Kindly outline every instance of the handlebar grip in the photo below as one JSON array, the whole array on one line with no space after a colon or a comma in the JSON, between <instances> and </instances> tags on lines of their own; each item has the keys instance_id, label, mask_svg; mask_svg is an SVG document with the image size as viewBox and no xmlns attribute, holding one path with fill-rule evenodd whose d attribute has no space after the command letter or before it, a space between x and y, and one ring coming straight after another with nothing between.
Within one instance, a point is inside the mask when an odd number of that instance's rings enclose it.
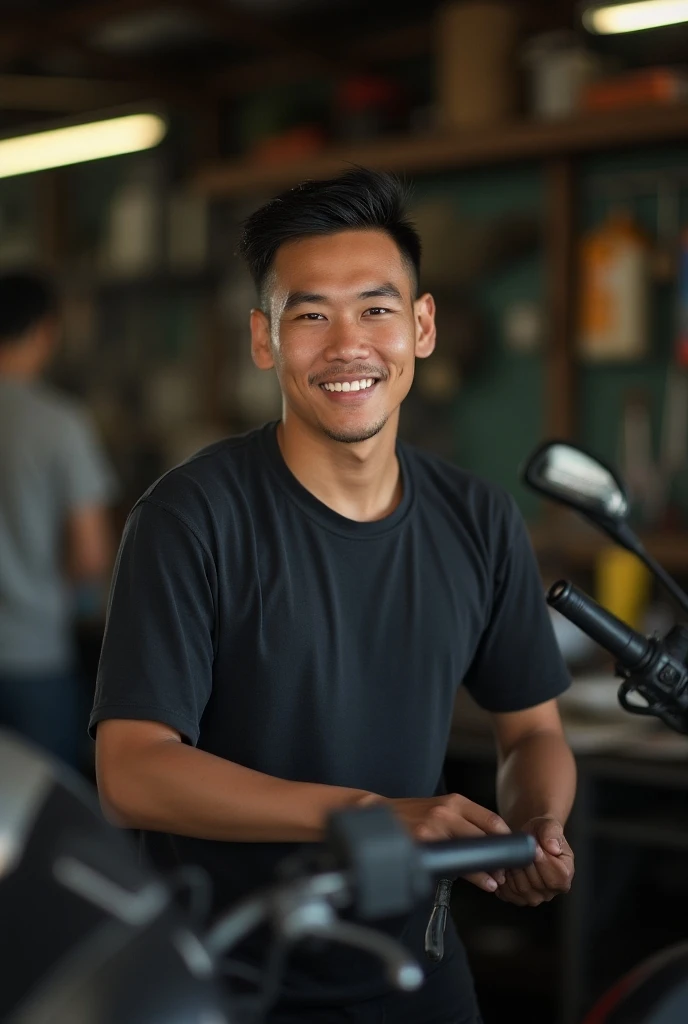
<instances>
[{"instance_id":1,"label":"handlebar grip","mask_svg":"<svg viewBox=\"0 0 688 1024\"><path fill-rule=\"evenodd\" d=\"M569 581L559 580L552 585L547 594L547 603L608 651L624 666L631 670L638 670L647 665L654 650L653 642L622 621Z\"/></svg>"},{"instance_id":2,"label":"handlebar grip","mask_svg":"<svg viewBox=\"0 0 688 1024\"><path fill-rule=\"evenodd\" d=\"M535 855L536 843L533 837L524 833L516 833L502 836L493 835L470 839L441 841L418 844L422 867L429 873L439 878L447 878L479 871L489 871L494 868L524 867L532 863Z\"/></svg>"}]
</instances>

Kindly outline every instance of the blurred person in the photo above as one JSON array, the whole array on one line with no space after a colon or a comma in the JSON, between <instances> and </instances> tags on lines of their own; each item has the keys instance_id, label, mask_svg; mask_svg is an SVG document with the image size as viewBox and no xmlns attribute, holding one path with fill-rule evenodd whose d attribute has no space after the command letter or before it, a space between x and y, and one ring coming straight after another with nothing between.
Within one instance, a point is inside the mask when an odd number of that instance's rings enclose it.
<instances>
[{"instance_id":1,"label":"blurred person","mask_svg":"<svg viewBox=\"0 0 688 1024\"><path fill-rule=\"evenodd\" d=\"M80 406L41 380L56 348L59 336L59 303L53 286L41 276L30 272L0 273L0 726L11 728L76 768L83 767L89 701L79 681L73 617L75 587L106 584L111 561L112 545L106 507L113 494L114 478L95 433Z\"/></svg>"},{"instance_id":2,"label":"blurred person","mask_svg":"<svg viewBox=\"0 0 688 1024\"><path fill-rule=\"evenodd\" d=\"M574 859L563 832L575 791L575 764L563 733L556 700L570 682L555 639L528 533L513 498L500 488L397 439L399 409L413 381L415 359L430 357L435 343L434 300L419 291L420 239L405 215L403 190L396 178L359 169L336 180L304 183L256 211L246 223L241 248L257 287L260 305L251 312L252 355L257 367L277 374L283 397L282 418L240 437L219 441L164 475L137 503L126 524L111 593L91 724L96 733L97 778L103 808L116 822L141 831L146 851L163 871L184 863L203 866L213 883L217 913L269 882L292 844L322 841L327 815L338 808L385 800L417 839L432 840L526 831L537 837L536 861L527 869L476 873L469 881L508 903L534 907L569 889ZM383 923L425 965L426 981L418 993L392 993L377 960L341 946L294 950L289 959L280 999L267 1020L276 1024L355 1022L362 1024L478 1024L480 1017L466 954L450 922L444 961L431 964L423 949L431 898L406 919ZM497 784L499 813L443 789L442 774L456 691L462 683L492 718L499 760ZM259 933L238 952L255 968L265 959L265 935Z\"/></svg>"}]
</instances>

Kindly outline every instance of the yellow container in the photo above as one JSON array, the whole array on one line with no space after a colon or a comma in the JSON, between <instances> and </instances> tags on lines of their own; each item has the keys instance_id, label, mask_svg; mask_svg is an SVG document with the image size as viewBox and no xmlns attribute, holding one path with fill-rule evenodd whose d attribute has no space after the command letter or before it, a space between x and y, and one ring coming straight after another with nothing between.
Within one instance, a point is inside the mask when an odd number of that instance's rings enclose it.
<instances>
[{"instance_id":1,"label":"yellow container","mask_svg":"<svg viewBox=\"0 0 688 1024\"><path fill-rule=\"evenodd\" d=\"M652 575L634 554L620 548L611 546L603 549L597 557L596 566L596 583L597 599L600 604L619 618L637 630L642 631L644 617L651 594Z\"/></svg>"}]
</instances>

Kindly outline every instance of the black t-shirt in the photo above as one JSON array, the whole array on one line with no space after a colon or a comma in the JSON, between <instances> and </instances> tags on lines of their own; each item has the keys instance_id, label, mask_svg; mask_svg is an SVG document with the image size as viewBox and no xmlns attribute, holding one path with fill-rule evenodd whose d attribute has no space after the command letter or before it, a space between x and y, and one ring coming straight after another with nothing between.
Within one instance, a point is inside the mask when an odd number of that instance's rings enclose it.
<instances>
[{"instance_id":1,"label":"black t-shirt","mask_svg":"<svg viewBox=\"0 0 688 1024\"><path fill-rule=\"evenodd\" d=\"M499 488L440 459L398 442L404 497L393 514L377 522L353 522L325 506L297 481L284 463L273 423L246 435L216 443L166 474L138 501L126 525L114 577L91 724L110 718L154 719L173 727L198 748L283 779L361 788L391 797L430 796L439 791L456 689L462 682L483 708L497 712L524 709L559 695L570 683L550 625L538 569L522 519L512 498ZM277 863L295 848L287 844L227 843L145 832L145 849L162 870L184 862L203 866L213 879L217 912L270 881ZM286 986L296 995L333 1002L386 991L382 970L363 955L337 951L293 958ZM404 927L404 940L420 954L428 910L425 906Z\"/></svg>"}]
</instances>

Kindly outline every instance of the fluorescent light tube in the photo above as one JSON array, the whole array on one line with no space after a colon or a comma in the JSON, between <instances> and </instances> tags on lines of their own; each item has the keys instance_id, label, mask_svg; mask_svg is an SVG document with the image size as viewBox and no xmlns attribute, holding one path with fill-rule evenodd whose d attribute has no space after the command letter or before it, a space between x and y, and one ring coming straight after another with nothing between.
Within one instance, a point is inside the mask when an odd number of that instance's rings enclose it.
<instances>
[{"instance_id":1,"label":"fluorescent light tube","mask_svg":"<svg viewBox=\"0 0 688 1024\"><path fill-rule=\"evenodd\" d=\"M586 28L595 33L605 35L634 32L688 21L688 0L636 0L636 2L610 4L589 8L583 14L583 21Z\"/></svg>"},{"instance_id":2,"label":"fluorescent light tube","mask_svg":"<svg viewBox=\"0 0 688 1024\"><path fill-rule=\"evenodd\" d=\"M145 150L156 146L165 136L167 129L164 119L160 115L149 113L138 113L76 125L47 130L6 139L0 139L0 178L8 177Z\"/></svg>"}]
</instances>

